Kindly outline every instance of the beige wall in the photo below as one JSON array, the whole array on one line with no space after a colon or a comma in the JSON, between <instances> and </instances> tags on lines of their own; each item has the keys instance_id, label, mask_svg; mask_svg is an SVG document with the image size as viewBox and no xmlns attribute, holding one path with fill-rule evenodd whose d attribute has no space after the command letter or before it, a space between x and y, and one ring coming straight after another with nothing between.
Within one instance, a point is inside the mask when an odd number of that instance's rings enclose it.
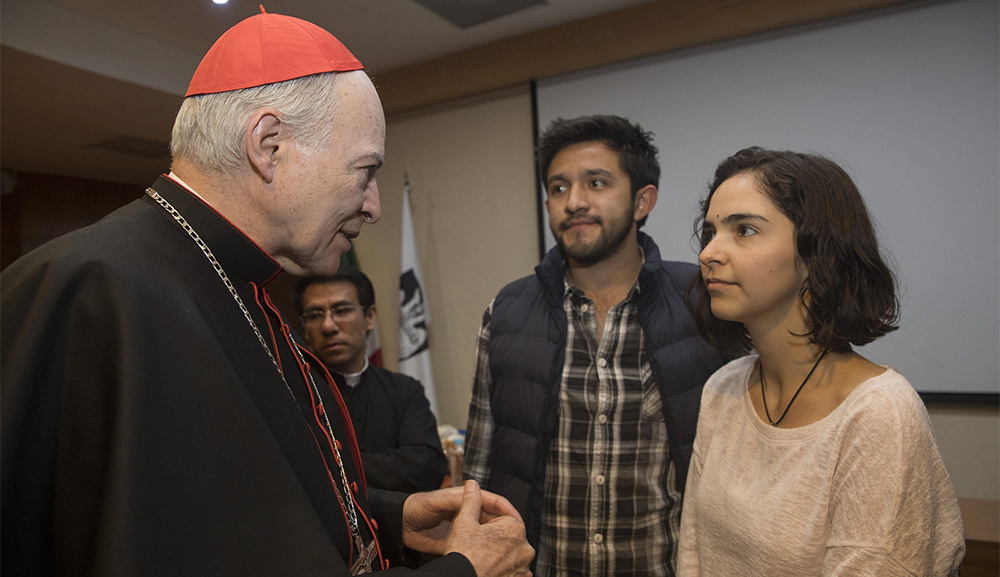
<instances>
[{"instance_id":1,"label":"beige wall","mask_svg":"<svg viewBox=\"0 0 1000 577\"><path fill-rule=\"evenodd\" d=\"M956 492L959 498L968 539L987 541L1000 541L1000 489L1000 412L995 408L960 405L929 405L928 410L942 457L951 476Z\"/></svg>"},{"instance_id":2,"label":"beige wall","mask_svg":"<svg viewBox=\"0 0 1000 577\"><path fill-rule=\"evenodd\" d=\"M440 422L465 427L474 362L475 340L483 310L499 289L510 280L530 273L538 260L538 238L536 221L531 100L527 86L417 113L390 118L387 126L386 165L379 175L382 210L381 223L365 229L355 244L360 265L375 285L384 358L388 367L396 368L400 237L403 179L407 174L412 185L411 204L417 247L429 306L431 351Z\"/></svg>"},{"instance_id":3,"label":"beige wall","mask_svg":"<svg viewBox=\"0 0 1000 577\"><path fill-rule=\"evenodd\" d=\"M401 203L404 173L411 179L414 226L430 306L432 355L441 422L464 428L473 369L475 338L482 311L499 288L510 280L530 273L538 258L534 171L532 160L532 113L527 86L388 119L387 163L379 178L383 213L381 223L365 230L356 245L361 264L374 281L379 300L379 323L387 365L395 367ZM997 408L938 405L928 407L941 450L960 498L985 500L985 531L996 539L996 501L1000 496L1000 419ZM983 501L969 501L981 514Z\"/></svg>"}]
</instances>

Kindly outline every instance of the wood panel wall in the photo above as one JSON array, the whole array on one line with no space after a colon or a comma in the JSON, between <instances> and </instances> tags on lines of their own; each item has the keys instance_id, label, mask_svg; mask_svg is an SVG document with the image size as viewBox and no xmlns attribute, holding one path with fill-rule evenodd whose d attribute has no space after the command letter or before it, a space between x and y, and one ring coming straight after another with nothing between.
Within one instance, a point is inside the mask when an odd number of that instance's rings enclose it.
<instances>
[{"instance_id":1,"label":"wood panel wall","mask_svg":"<svg viewBox=\"0 0 1000 577\"><path fill-rule=\"evenodd\" d=\"M17 181L12 191L0 196L0 265L3 269L21 255L54 238L97 221L106 214L141 196L145 187L102 182L58 176L27 173L17 173L13 176Z\"/></svg>"}]
</instances>

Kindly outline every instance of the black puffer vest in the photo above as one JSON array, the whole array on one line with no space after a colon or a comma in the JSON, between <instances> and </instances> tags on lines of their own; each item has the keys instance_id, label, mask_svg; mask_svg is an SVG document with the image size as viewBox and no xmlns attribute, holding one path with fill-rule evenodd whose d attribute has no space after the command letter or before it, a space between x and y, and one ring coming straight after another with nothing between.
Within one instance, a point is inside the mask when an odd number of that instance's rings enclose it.
<instances>
[{"instance_id":1,"label":"black puffer vest","mask_svg":"<svg viewBox=\"0 0 1000 577\"><path fill-rule=\"evenodd\" d=\"M491 403L494 420L490 472L486 488L502 495L512 502L524 518L529 544L538 549L544 494L544 482L549 446L559 418L559 389L566 348L567 319L562 306L564 270L561 255L553 248L536 268L536 275L514 281L501 290L494 301L491 321L490 366L492 374ZM729 359L703 341L684 303L684 289L697 268L689 263L661 261L659 250L651 238L640 232L637 237L646 257L639 276L639 314L653 374L661 395L671 454L679 490L683 490L693 446L702 388L708 377Z\"/></svg>"}]
</instances>

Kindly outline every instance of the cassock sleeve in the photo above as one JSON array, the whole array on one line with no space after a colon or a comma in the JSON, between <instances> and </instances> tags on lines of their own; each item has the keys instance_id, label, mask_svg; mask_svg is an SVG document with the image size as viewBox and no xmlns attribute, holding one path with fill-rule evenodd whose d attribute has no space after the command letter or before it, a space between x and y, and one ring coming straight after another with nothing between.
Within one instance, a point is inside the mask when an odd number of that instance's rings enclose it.
<instances>
[{"instance_id":1,"label":"cassock sleeve","mask_svg":"<svg viewBox=\"0 0 1000 577\"><path fill-rule=\"evenodd\" d=\"M408 495L404 493L369 488L368 493L370 510L379 524L379 539L383 554L394 567L401 561L403 547L402 538L402 507ZM471 563L466 557L458 553L453 553L434 560L416 569L397 567L386 572L387 575L410 575L422 577L476 577L476 572Z\"/></svg>"}]
</instances>

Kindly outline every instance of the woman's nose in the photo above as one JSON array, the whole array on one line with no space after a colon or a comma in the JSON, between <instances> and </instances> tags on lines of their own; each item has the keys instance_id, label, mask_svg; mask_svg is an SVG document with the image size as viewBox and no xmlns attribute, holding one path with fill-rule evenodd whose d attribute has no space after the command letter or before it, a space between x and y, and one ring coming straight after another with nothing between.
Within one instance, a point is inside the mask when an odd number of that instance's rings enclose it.
<instances>
[{"instance_id":1,"label":"woman's nose","mask_svg":"<svg viewBox=\"0 0 1000 577\"><path fill-rule=\"evenodd\" d=\"M719 248L716 238L711 238L704 246L699 254L699 261L702 265L707 267L721 262L722 254Z\"/></svg>"}]
</instances>

